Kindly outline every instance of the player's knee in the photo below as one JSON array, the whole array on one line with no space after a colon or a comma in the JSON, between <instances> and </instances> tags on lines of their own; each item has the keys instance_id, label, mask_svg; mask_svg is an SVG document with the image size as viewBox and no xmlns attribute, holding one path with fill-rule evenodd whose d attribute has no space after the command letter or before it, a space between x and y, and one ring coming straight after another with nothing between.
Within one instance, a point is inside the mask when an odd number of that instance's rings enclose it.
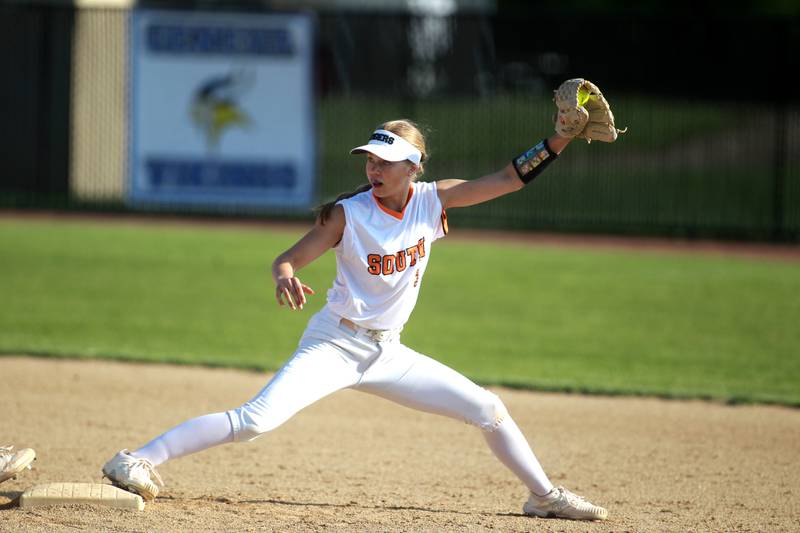
<instances>
[{"instance_id":1,"label":"player's knee","mask_svg":"<svg viewBox=\"0 0 800 533\"><path fill-rule=\"evenodd\" d=\"M508 415L507 409L501 399L492 392L486 390L480 405L480 414L475 424L483 430L491 432L496 430Z\"/></svg>"},{"instance_id":2,"label":"player's knee","mask_svg":"<svg viewBox=\"0 0 800 533\"><path fill-rule=\"evenodd\" d=\"M284 420L277 417L275 413L269 408L265 409L264 408L256 409L252 404L245 404L228 412L233 427L234 439L235 442L249 442L274 429L281 425Z\"/></svg>"}]
</instances>

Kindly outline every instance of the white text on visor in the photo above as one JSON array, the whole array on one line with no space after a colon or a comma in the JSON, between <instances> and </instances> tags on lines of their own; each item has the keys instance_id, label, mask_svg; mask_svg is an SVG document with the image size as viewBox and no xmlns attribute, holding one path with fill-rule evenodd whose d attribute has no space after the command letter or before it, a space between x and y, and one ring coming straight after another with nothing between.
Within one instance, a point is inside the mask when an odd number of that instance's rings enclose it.
<instances>
[{"instance_id":1,"label":"white text on visor","mask_svg":"<svg viewBox=\"0 0 800 533\"><path fill-rule=\"evenodd\" d=\"M421 152L409 142L393 133L386 130L379 129L374 131L369 140L368 144L357 147L351 150L350 154L357 154L367 152L371 153L387 161L395 162L398 161L408 160L415 164L419 164L421 160Z\"/></svg>"}]
</instances>

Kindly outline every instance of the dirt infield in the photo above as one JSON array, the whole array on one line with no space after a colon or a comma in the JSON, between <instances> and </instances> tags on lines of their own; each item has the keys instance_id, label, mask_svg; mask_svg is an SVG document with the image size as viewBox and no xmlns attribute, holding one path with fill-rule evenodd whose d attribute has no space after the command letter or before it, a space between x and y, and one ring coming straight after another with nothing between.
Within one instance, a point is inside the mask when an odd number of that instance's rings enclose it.
<instances>
[{"instance_id":1,"label":"dirt infield","mask_svg":"<svg viewBox=\"0 0 800 533\"><path fill-rule=\"evenodd\" d=\"M765 406L727 406L714 403L548 394L496 389L527 436L552 479L608 507L611 518L602 524L528 518L519 513L526 494L522 485L492 456L476 428L433 415L418 413L359 392L343 391L312 406L280 428L252 443L227 445L168 463L159 469L167 484L162 496L142 513L84 506L22 510L13 502L26 487L45 482L100 482L100 465L121 447L134 447L189 417L234 407L258 392L268 376L250 372L189 367L14 357L0 357L2 419L0 441L36 448L39 458L34 469L0 486L0 531L112 530L117 531L604 531L799 531L800 522L800 410Z\"/></svg>"}]
</instances>

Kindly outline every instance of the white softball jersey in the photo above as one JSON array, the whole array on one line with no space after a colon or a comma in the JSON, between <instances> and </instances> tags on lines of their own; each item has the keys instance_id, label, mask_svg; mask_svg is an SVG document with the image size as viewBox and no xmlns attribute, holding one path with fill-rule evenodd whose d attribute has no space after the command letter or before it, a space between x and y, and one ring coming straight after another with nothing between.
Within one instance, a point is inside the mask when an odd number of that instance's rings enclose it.
<instances>
[{"instance_id":1,"label":"white softball jersey","mask_svg":"<svg viewBox=\"0 0 800 533\"><path fill-rule=\"evenodd\" d=\"M431 243L447 233L446 217L433 182L417 182L412 185L406 205L401 212L395 212L381 205L370 189L338 203L344 208L346 221L342 239L334 248L337 262L337 275L327 297L327 305L330 310L364 328L380 330L401 328L407 321L416 303L424 273L429 259Z\"/></svg>"}]
</instances>

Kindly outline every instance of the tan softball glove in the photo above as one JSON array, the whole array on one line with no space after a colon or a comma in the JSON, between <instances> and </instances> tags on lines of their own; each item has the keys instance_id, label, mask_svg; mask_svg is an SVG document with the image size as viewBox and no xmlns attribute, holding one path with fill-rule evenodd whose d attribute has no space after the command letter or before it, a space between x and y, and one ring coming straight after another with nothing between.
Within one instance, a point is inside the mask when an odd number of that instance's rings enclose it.
<instances>
[{"instance_id":1,"label":"tan softball glove","mask_svg":"<svg viewBox=\"0 0 800 533\"><path fill-rule=\"evenodd\" d=\"M576 78L564 81L554 93L554 101L558 109L555 121L555 129L557 134L566 138L579 138L584 139L588 142L595 140L606 142L614 142L617 138L619 133L625 133L627 128L621 130L616 128L613 114L608 103L597 86L587 80Z\"/></svg>"}]
</instances>

